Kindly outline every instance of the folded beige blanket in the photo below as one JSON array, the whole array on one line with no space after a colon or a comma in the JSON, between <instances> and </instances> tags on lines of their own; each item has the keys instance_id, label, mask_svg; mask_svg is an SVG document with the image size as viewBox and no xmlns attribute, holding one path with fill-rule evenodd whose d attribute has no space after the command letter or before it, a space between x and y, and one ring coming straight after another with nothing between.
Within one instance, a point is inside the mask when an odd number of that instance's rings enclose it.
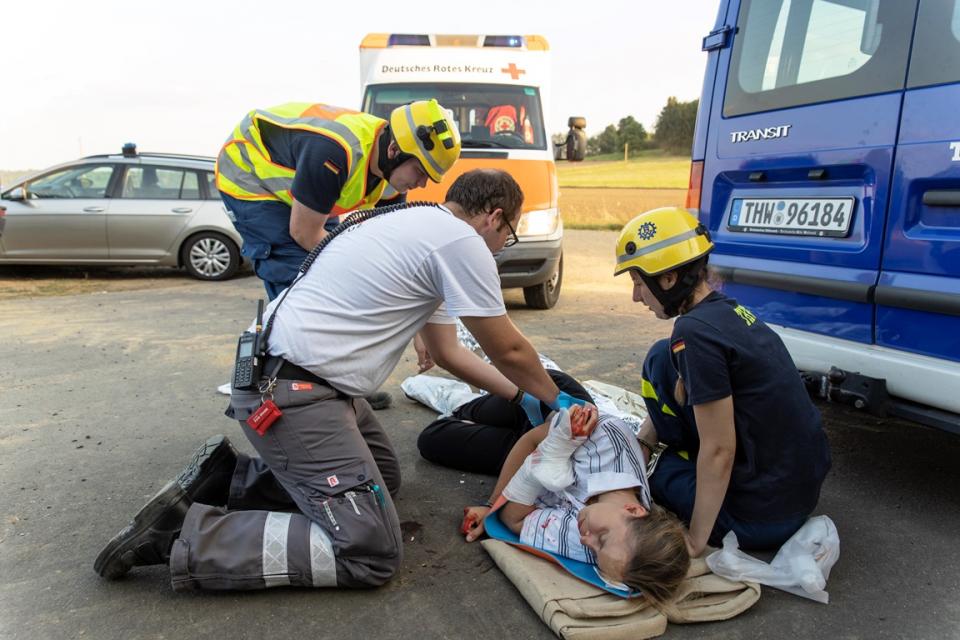
<instances>
[{"instance_id":1,"label":"folded beige blanket","mask_svg":"<svg viewBox=\"0 0 960 640\"><path fill-rule=\"evenodd\" d=\"M644 598L626 599L615 596L577 579L555 564L497 540L487 539L482 545L535 611L559 637L570 640L580 638L602 640L639 640L664 634L668 622L683 623L724 620L735 616L749 608L760 598L760 587L757 583L734 582L712 574L702 557L693 560L687 577L674 603L657 607Z\"/></svg>"}]
</instances>

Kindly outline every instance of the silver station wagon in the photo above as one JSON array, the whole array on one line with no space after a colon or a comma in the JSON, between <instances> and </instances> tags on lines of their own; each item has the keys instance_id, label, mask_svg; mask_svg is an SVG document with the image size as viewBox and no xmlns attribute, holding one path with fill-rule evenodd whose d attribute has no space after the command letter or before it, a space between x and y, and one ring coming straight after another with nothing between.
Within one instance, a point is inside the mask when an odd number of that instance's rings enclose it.
<instances>
[{"instance_id":1,"label":"silver station wagon","mask_svg":"<svg viewBox=\"0 0 960 640\"><path fill-rule=\"evenodd\" d=\"M239 248L243 241L228 218L214 182L214 158L171 154L137 153L135 145L126 144L120 154L91 156L56 166L22 180L0 193L0 264L113 265L151 265L183 267L190 275L203 280L225 280L235 275L241 263Z\"/></svg>"}]
</instances>

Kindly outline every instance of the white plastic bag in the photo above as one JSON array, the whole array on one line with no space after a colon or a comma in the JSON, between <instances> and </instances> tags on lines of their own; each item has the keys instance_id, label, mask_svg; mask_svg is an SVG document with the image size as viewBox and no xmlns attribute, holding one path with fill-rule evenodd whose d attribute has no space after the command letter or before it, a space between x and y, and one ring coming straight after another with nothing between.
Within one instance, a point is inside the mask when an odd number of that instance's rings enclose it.
<instances>
[{"instance_id":1,"label":"white plastic bag","mask_svg":"<svg viewBox=\"0 0 960 640\"><path fill-rule=\"evenodd\" d=\"M474 393L466 383L460 381L431 375L421 374L406 378L400 385L402 390L409 398L422 403L438 412L441 417L449 415L459 406L478 397L481 394Z\"/></svg>"},{"instance_id":2,"label":"white plastic bag","mask_svg":"<svg viewBox=\"0 0 960 640\"><path fill-rule=\"evenodd\" d=\"M736 581L753 581L826 604L830 600L825 588L831 569L839 557L839 537L835 524L827 515L812 517L789 539L784 543L774 558L769 564L748 555L739 550L737 536L731 531L723 538L723 548L709 555L705 562L715 574Z\"/></svg>"}]
</instances>

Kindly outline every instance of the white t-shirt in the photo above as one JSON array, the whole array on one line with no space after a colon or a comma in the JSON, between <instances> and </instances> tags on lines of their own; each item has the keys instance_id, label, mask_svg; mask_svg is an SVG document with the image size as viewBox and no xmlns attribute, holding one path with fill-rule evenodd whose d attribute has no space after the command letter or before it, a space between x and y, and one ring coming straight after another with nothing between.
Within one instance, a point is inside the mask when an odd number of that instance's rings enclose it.
<instances>
[{"instance_id":1,"label":"white t-shirt","mask_svg":"<svg viewBox=\"0 0 960 640\"><path fill-rule=\"evenodd\" d=\"M591 550L580 542L577 517L587 500L595 495L615 490L633 488L642 504L649 509L652 503L645 471L645 457L629 423L615 416L602 413L598 424L589 438L577 448L572 457L574 474L574 483L559 493L548 492L538 498L535 505L537 509L526 516L520 536L521 543L584 562L597 563Z\"/></svg>"},{"instance_id":2,"label":"white t-shirt","mask_svg":"<svg viewBox=\"0 0 960 640\"><path fill-rule=\"evenodd\" d=\"M279 310L269 340L269 353L313 372L347 395L364 396L376 391L393 370L411 339L428 321L441 324L454 323L456 317L493 317L506 314L495 260L484 241L473 228L442 207L414 207L380 215L355 226L330 241L307 272L290 290ZM264 312L264 325L283 296L282 292Z\"/></svg>"}]
</instances>

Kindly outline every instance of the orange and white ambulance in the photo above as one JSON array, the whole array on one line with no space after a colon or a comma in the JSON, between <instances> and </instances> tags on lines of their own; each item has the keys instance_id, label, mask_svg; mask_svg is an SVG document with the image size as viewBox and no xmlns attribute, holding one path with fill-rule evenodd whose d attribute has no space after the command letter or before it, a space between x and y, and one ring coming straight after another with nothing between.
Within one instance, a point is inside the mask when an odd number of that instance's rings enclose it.
<instances>
[{"instance_id":1,"label":"orange and white ambulance","mask_svg":"<svg viewBox=\"0 0 960 640\"><path fill-rule=\"evenodd\" d=\"M462 136L462 156L439 184L429 183L427 187L409 192L408 200L443 201L448 186L462 173L480 167L504 169L518 181L525 195L523 213L517 229L520 242L496 255L503 288L523 288L525 302L532 308L549 309L558 301L562 282L562 222L558 207L558 190L554 156L544 124L544 105L548 104L549 72L549 47L542 36L387 34L368 34L360 45L361 76L363 89L362 110L387 119L394 108L414 100L434 98L453 112Z\"/></svg>"}]
</instances>

